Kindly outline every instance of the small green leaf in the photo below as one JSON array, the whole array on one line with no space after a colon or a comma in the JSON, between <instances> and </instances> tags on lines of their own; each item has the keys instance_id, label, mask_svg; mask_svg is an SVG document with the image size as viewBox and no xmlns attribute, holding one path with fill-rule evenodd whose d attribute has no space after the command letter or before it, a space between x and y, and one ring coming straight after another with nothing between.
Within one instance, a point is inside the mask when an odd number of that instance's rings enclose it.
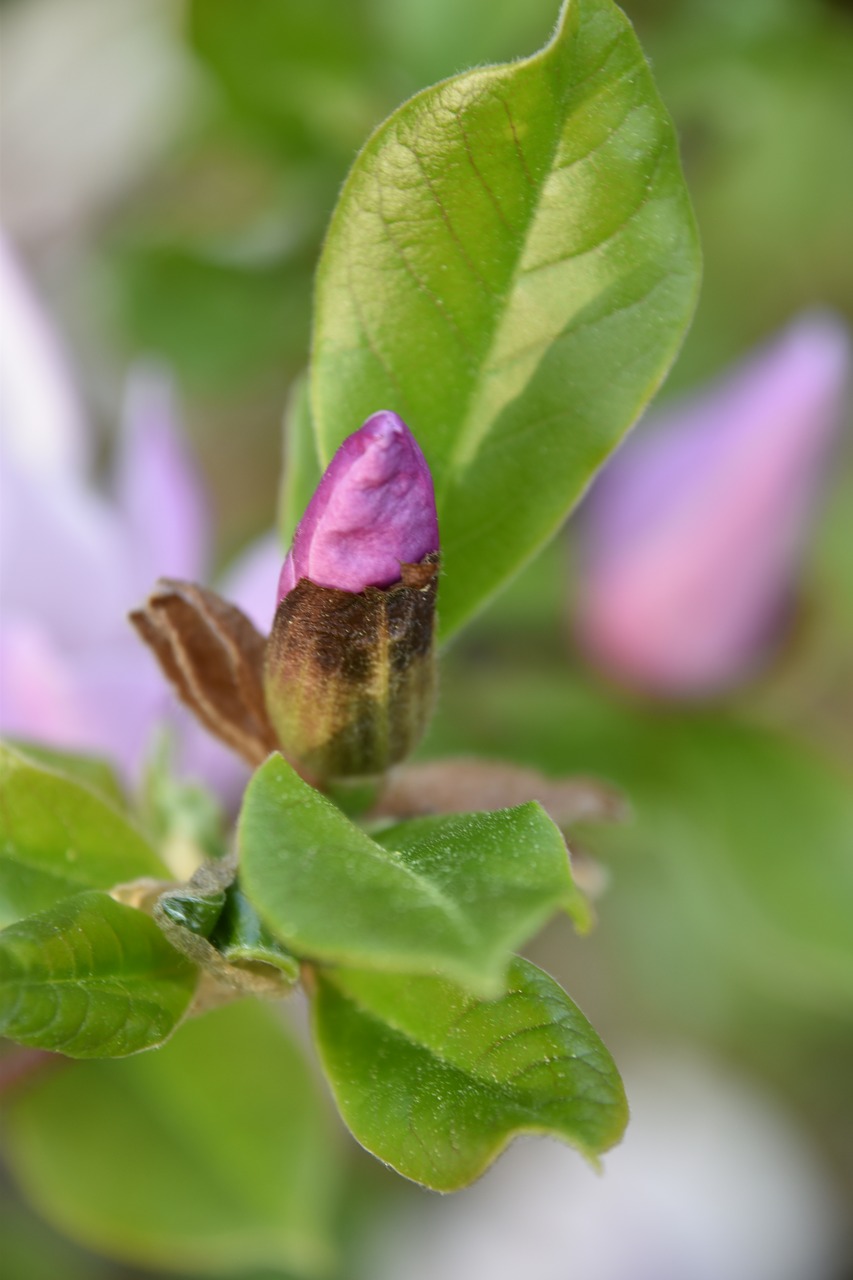
<instances>
[{"instance_id":1,"label":"small green leaf","mask_svg":"<svg viewBox=\"0 0 853 1280\"><path fill-rule=\"evenodd\" d=\"M288 982L294 984L299 980L300 963L276 938L264 923L237 884L232 884L226 892L224 908L210 940L229 964L239 966L271 965L281 973Z\"/></svg>"},{"instance_id":2,"label":"small green leaf","mask_svg":"<svg viewBox=\"0 0 853 1280\"><path fill-rule=\"evenodd\" d=\"M628 1116L622 1081L607 1050L581 1012L550 976L518 957L511 963L509 992L494 1001L483 1001L438 978L381 975L349 970L332 970L319 974L314 1010L314 1030L323 1064L345 1122L362 1145L405 1176L439 1191L453 1191L476 1179L517 1134L551 1134L571 1144L592 1160L620 1139Z\"/></svg>"},{"instance_id":3,"label":"small green leaf","mask_svg":"<svg viewBox=\"0 0 853 1280\"><path fill-rule=\"evenodd\" d=\"M673 359L695 305L699 273L697 237L679 164L675 134L631 25L611 0L567 0L551 43L528 60L467 72L416 95L378 129L359 156L345 185L328 232L317 278L312 374L312 408L322 462L370 414L382 408L399 412L421 443L436 480L444 575L439 605L443 635L452 634L549 538L659 385Z\"/></svg>"},{"instance_id":4,"label":"small green leaf","mask_svg":"<svg viewBox=\"0 0 853 1280\"><path fill-rule=\"evenodd\" d=\"M198 868L187 884L161 893L153 908L153 918L174 948L198 966L208 986L231 992L234 999L239 994L256 994L268 999L289 995L298 980L300 971L299 961L269 932L235 882L237 864L233 855L205 863Z\"/></svg>"},{"instance_id":5,"label":"small green leaf","mask_svg":"<svg viewBox=\"0 0 853 1280\"><path fill-rule=\"evenodd\" d=\"M42 910L83 889L107 888L142 876L169 877L169 873L148 844L127 819L88 786L34 762L9 747L0 745L0 926Z\"/></svg>"},{"instance_id":6,"label":"small green leaf","mask_svg":"<svg viewBox=\"0 0 853 1280\"><path fill-rule=\"evenodd\" d=\"M152 919L141 911L118 904L104 893L93 891L77 895L34 917L15 923L0 933L0 1033L25 1045L60 1052L71 1057L121 1057L155 1046L167 1038L185 1013L196 986L196 968L171 947Z\"/></svg>"},{"instance_id":7,"label":"small green leaf","mask_svg":"<svg viewBox=\"0 0 853 1280\"><path fill-rule=\"evenodd\" d=\"M285 417L284 438L284 465L279 495L278 523L283 546L289 547L296 528L320 480L322 472L318 458L311 416L307 379L302 376L292 390Z\"/></svg>"},{"instance_id":8,"label":"small green leaf","mask_svg":"<svg viewBox=\"0 0 853 1280\"><path fill-rule=\"evenodd\" d=\"M326 1272L331 1262L330 1216L337 1183L335 1152L326 1110L300 1050L278 1012L252 1001L243 1001L186 1023L162 1050L119 1061L82 1063L49 1073L10 1098L4 1117L5 1146L10 1166L34 1204L53 1225L89 1247L130 1265L209 1275L267 1267L309 1275Z\"/></svg>"},{"instance_id":9,"label":"small green leaf","mask_svg":"<svg viewBox=\"0 0 853 1280\"><path fill-rule=\"evenodd\" d=\"M221 889L212 893L197 893L188 888L168 891L161 895L158 901L160 909L168 920L177 926L203 938L209 937L221 915L226 901L225 891Z\"/></svg>"},{"instance_id":10,"label":"small green leaf","mask_svg":"<svg viewBox=\"0 0 853 1280\"><path fill-rule=\"evenodd\" d=\"M400 972L441 972L486 995L499 994L512 950L539 928L557 907L574 905L575 897L564 840L555 826L536 803L493 813L451 816L437 823L414 821L385 832L381 845L351 823L329 800L300 779L281 756L274 755L256 772L246 792L238 830L242 889L276 935L296 954L329 963Z\"/></svg>"}]
</instances>

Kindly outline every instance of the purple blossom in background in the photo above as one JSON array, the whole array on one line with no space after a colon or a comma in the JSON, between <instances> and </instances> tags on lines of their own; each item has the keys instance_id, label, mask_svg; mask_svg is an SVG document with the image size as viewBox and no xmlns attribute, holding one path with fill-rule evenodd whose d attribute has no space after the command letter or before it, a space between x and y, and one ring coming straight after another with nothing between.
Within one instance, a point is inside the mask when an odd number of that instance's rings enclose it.
<instances>
[{"instance_id":1,"label":"purple blossom in background","mask_svg":"<svg viewBox=\"0 0 853 1280\"><path fill-rule=\"evenodd\" d=\"M808 530L841 421L850 354L848 335L840 321L824 313L808 313L797 320L773 342L709 388L647 424L619 450L594 487L581 517L577 633L582 647L596 665L622 682L657 694L700 697L723 690L755 669L777 638L789 606Z\"/></svg>"},{"instance_id":2,"label":"purple blossom in background","mask_svg":"<svg viewBox=\"0 0 853 1280\"><path fill-rule=\"evenodd\" d=\"M126 612L148 593L159 575L202 580L209 569L210 535L201 484L179 429L169 378L156 368L138 367L128 380L110 496L97 492L91 472L91 439L60 345L8 250L0 244L0 310L4 337L1 375L3 428L0 462L0 733L61 748L102 754L115 762L129 781L136 779L159 725L179 725L179 763L184 771L233 796L246 770L177 710L153 660L127 623ZM281 559L275 538L253 548L229 576L228 593L265 629L273 611L265 605Z\"/></svg>"},{"instance_id":3,"label":"purple blossom in background","mask_svg":"<svg viewBox=\"0 0 853 1280\"><path fill-rule=\"evenodd\" d=\"M403 421L393 412L381 411L373 415L341 444L324 474L298 526L279 581L278 598L282 600L301 578L308 578L317 585L357 593L369 586L386 587L400 580L402 563L417 563L440 548L432 477L425 459L415 439Z\"/></svg>"}]
</instances>

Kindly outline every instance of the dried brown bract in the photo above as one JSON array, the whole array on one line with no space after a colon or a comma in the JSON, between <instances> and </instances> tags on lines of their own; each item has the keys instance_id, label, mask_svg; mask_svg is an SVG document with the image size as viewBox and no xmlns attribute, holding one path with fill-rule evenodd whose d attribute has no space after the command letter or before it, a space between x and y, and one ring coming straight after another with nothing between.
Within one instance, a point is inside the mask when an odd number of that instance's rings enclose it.
<instances>
[{"instance_id":1,"label":"dried brown bract","mask_svg":"<svg viewBox=\"0 0 853 1280\"><path fill-rule=\"evenodd\" d=\"M163 671L179 696L206 728L254 767L279 745L264 704L263 669L266 640L242 611L211 591L191 583L162 578L144 606L130 614L131 623L156 656Z\"/></svg>"}]
</instances>

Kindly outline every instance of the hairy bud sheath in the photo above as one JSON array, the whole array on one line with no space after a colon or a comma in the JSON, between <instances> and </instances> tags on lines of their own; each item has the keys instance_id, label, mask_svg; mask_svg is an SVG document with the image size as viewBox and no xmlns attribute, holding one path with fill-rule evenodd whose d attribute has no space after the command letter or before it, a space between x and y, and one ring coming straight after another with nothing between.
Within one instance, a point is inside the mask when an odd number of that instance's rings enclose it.
<instances>
[{"instance_id":1,"label":"hairy bud sheath","mask_svg":"<svg viewBox=\"0 0 853 1280\"><path fill-rule=\"evenodd\" d=\"M435 691L433 636L438 567L438 532L433 486L427 463L406 425L392 412L379 412L343 442L326 471L298 527L282 571L277 612L267 648L265 672L266 704L283 750L317 779L373 776L383 772L410 752L426 727Z\"/></svg>"}]
</instances>

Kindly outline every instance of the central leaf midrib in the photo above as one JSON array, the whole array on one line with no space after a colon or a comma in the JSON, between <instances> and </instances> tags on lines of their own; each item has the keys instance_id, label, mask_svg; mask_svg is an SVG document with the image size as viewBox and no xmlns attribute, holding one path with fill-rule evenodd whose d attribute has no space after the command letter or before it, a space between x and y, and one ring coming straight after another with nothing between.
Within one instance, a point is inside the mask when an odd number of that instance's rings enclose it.
<instances>
[{"instance_id":1,"label":"central leaf midrib","mask_svg":"<svg viewBox=\"0 0 853 1280\"><path fill-rule=\"evenodd\" d=\"M504 287L495 297L494 305L490 310L489 324L483 326L483 340L476 356L476 373L471 370L464 399L459 408L458 427L436 490L437 507L441 511L459 469L459 458L466 454L471 433L470 411L482 379L483 371L488 365L508 302L515 291L519 275L519 267L541 207L542 194L560 142L561 131L558 124L554 129L544 177L537 176L534 180L534 195L524 220L523 232L516 231L510 239L510 251L507 258L508 268ZM544 64L557 47L562 34L562 28L554 41L524 64L525 69L540 61ZM506 69L502 68L491 73L484 73L484 81L495 80L500 84L506 77ZM503 94L496 92L494 96L501 99L509 117L510 106ZM511 94L512 84L511 80L506 91ZM518 143L519 163L522 153Z\"/></svg>"},{"instance_id":2,"label":"central leaf midrib","mask_svg":"<svg viewBox=\"0 0 853 1280\"><path fill-rule=\"evenodd\" d=\"M426 875L409 866L406 860L407 852L399 851L395 857L395 851L388 850L366 836L366 844L361 844L355 852L360 856L366 856L392 873L402 873L420 889L451 918L452 922L460 931L461 941L465 941L467 932L473 928L473 924L462 906L446 893Z\"/></svg>"},{"instance_id":3,"label":"central leaf midrib","mask_svg":"<svg viewBox=\"0 0 853 1280\"><path fill-rule=\"evenodd\" d=\"M499 84L557 55L568 20L570 4L565 4L559 28L546 46L529 57L514 64L483 68L478 89L495 81ZM526 221L524 235L520 237L518 247L509 254L511 264L504 289L495 295L496 301L501 300L504 304L517 278L517 269L527 241L529 230L538 212L544 182L537 182L536 197L532 202L530 215ZM495 308L488 326L484 326L484 340L480 345L480 352L472 353L479 373L487 362L505 305ZM444 473L436 488L437 502L440 510L454 471L453 459L458 450L454 448L450 452ZM334 437L334 432L329 432L322 413L315 414L315 435L321 438L325 459L328 463L328 436ZM392 371L373 343L370 333L362 320L360 325L365 341L391 381L395 381ZM465 422L478 380L473 373L466 379L469 383L459 417L460 424ZM396 125L396 117L392 117L387 126L380 128L368 144L368 150L372 150L374 159L389 132L388 126ZM561 132L558 126L554 131L546 174L551 172ZM448 89L471 78L472 72L464 72L447 80L443 87ZM361 312L357 291L350 283L349 292L356 310ZM440 86L433 86L415 97L409 105L413 106ZM463 146L465 141L464 127L459 123ZM404 267L411 272L407 259L403 258ZM506 100L497 94L507 108ZM434 198L433 205L441 212ZM351 182L348 178L344 191Z\"/></svg>"},{"instance_id":4,"label":"central leaf midrib","mask_svg":"<svg viewBox=\"0 0 853 1280\"><path fill-rule=\"evenodd\" d=\"M461 462L469 451L472 434L470 411L482 381L483 370L488 367L508 303L516 291L520 273L520 266L541 208L543 192L554 169L554 161L562 140L566 114L564 101L560 98L555 100L555 122L548 150L547 162L533 180L534 192L522 234L516 233L516 243L508 256L509 268L505 285L496 299L489 326L485 328L485 341L478 356L477 376L471 376L459 417L459 429L456 434L437 488L437 506L442 509L448 493L454 485L458 474L468 464ZM569 14L568 4L564 11L562 24L548 45L523 63L509 68L513 75L538 63L544 64L564 53L561 47ZM621 32L619 37L609 45L604 63L584 79L589 81L605 67L614 47L621 42ZM494 78L499 81L507 75L507 67L484 71L484 79ZM503 103L509 117L511 107L504 97L496 94ZM585 101L583 97L571 106L575 113ZM570 84L575 90L583 81ZM520 161L523 153L518 143ZM508 87L512 91L512 79Z\"/></svg>"}]
</instances>

